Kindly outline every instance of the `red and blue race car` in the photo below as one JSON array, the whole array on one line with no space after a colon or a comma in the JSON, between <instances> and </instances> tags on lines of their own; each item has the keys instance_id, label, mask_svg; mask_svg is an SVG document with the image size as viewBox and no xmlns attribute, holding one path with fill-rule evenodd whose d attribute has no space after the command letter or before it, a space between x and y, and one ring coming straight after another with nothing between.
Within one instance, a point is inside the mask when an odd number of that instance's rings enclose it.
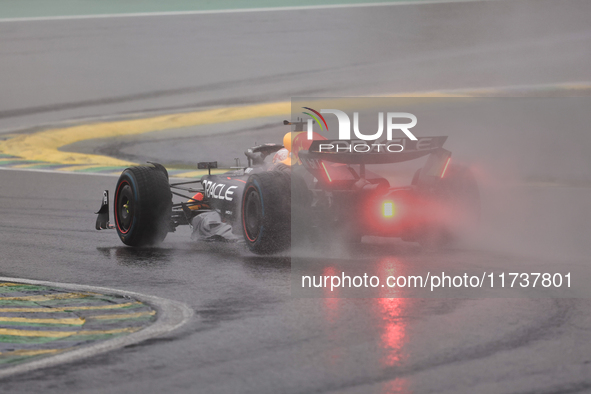
<instances>
[{"instance_id":1,"label":"red and blue race car","mask_svg":"<svg viewBox=\"0 0 591 394\"><path fill-rule=\"evenodd\" d=\"M164 166L156 163L124 169L116 185L113 202L114 224L109 223L109 193L105 190L95 229L115 229L124 244L134 247L158 244L179 225L191 225L199 238L210 240L243 240L254 254L268 254L284 250L294 243L324 241L329 237L336 237L349 243L360 242L363 235L397 237L427 245L442 245L454 240L478 221L480 210L479 190L474 176L467 167L451 163L451 152L442 147L447 137L423 137L415 141L401 138L398 142L404 149L393 154L384 149L360 153L345 149L330 149L343 142L330 141L315 133L311 141L303 130L304 122L294 122L295 130L286 134L282 144L271 143L255 146L246 151L247 165L221 174L211 174L212 168L217 168L217 162L198 162L198 168L210 171L198 181L171 182ZM389 180L373 171L381 166L391 167L395 164L427 156L424 165L415 172L410 185L391 185ZM179 202L172 201L175 196L182 198Z\"/></svg>"}]
</instances>

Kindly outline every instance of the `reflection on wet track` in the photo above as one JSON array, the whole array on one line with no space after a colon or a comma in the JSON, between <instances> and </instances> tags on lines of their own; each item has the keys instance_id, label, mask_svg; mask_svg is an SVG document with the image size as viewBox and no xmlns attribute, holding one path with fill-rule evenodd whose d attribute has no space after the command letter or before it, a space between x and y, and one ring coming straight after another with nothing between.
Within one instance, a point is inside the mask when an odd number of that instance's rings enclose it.
<instances>
[{"instance_id":1,"label":"reflection on wet track","mask_svg":"<svg viewBox=\"0 0 591 394\"><path fill-rule=\"evenodd\" d=\"M291 280L293 264L289 256L253 256L240 244L197 243L190 240L190 229L181 229L170 235L161 247L136 250L119 245L116 233L89 230L97 193L110 186L114 178L9 172L0 172L3 185L23 180L26 186L46 181L43 196L23 190L8 190L0 238L4 248L2 274L27 276L135 290L183 301L195 309L201 320L174 335L68 367L65 372L79 389L96 376L110 375L109 383L119 391L150 390L193 385L197 381L210 392L246 391L261 392L397 392L462 391L468 385L480 388L498 384L543 388L550 383L538 377L547 376L558 389L572 383L587 387L587 344L591 325L586 300L516 299L446 299L398 298L387 288L379 288L379 298L340 298L342 289L322 289L324 298L294 298ZM467 266L479 261L508 269L516 260L511 254L488 252L474 248L461 248L438 252L421 250L416 244L367 238L350 257L381 276L397 275L439 264ZM2 382L10 391L45 387L47 379L55 379L58 388L64 387L53 369ZM22 237L30 225L29 216L21 214L21 197L52 207L36 214L36 230L27 234L40 246L32 248ZM335 275L341 267L333 256L310 256L305 259L323 275ZM133 384L116 374L108 375L112 368L126 370L135 377ZM531 372L524 376L516 362ZM59 199L64 193L77 198ZM556 368L556 363L572 367Z\"/></svg>"}]
</instances>

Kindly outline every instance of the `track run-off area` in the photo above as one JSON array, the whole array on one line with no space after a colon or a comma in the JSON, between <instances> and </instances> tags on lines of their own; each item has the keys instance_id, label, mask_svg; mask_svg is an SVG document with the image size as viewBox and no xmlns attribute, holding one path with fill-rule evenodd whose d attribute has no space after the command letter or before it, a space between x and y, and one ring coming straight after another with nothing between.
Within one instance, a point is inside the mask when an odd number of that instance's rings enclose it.
<instances>
[{"instance_id":1,"label":"track run-off area","mask_svg":"<svg viewBox=\"0 0 591 394\"><path fill-rule=\"evenodd\" d=\"M3 133L0 143L0 168L23 170L44 170L81 173L98 173L118 175L125 168L138 163L98 154L81 153L71 150L65 151L61 148L74 143L83 144L89 140L102 140L106 144L117 138L135 136L150 133L158 133L162 139L172 130L198 126L210 126L223 123L237 122L262 118L291 118L291 102L277 102L252 105L218 108L182 113L175 113L121 120L95 122L57 128L36 126L34 132L29 129ZM467 89L450 91L401 93L388 95L388 97L407 98L508 97L534 97L579 96L591 92L591 85L583 83L564 84L502 88ZM182 178L200 177L208 172L204 170L196 170L196 162L192 170L172 168L168 169L171 176ZM201 132L197 131L193 135L197 138ZM221 169L213 173L225 171Z\"/></svg>"},{"instance_id":2,"label":"track run-off area","mask_svg":"<svg viewBox=\"0 0 591 394\"><path fill-rule=\"evenodd\" d=\"M254 0L246 2L234 0L209 1L205 0L190 1L184 0L172 0L164 3L156 0L145 0L129 2L107 2L95 0L82 2L70 0L55 0L50 3L42 0L23 0L21 1L7 1L0 6L0 22L96 18L129 17L192 15L263 12L312 10L367 7L380 7L396 5L422 4L480 1L492 1L488 0L386 0L379 1L371 0L264 0Z\"/></svg>"}]
</instances>

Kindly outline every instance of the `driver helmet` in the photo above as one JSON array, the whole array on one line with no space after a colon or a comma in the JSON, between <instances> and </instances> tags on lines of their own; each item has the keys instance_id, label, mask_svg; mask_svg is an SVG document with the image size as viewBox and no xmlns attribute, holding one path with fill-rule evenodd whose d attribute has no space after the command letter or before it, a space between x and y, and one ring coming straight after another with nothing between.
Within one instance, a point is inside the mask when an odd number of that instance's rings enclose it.
<instances>
[{"instance_id":1,"label":"driver helmet","mask_svg":"<svg viewBox=\"0 0 591 394\"><path fill-rule=\"evenodd\" d=\"M284 148L283 148L279 150L274 154L272 161L273 164L276 165L281 162L283 162L288 158L290 153L288 149Z\"/></svg>"}]
</instances>

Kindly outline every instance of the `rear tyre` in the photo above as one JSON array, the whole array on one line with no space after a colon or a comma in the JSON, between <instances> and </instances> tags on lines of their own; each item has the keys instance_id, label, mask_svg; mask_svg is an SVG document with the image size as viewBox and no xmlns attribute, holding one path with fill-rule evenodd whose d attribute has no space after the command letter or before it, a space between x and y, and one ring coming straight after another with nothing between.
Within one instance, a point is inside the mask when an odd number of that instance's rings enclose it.
<instances>
[{"instance_id":1,"label":"rear tyre","mask_svg":"<svg viewBox=\"0 0 591 394\"><path fill-rule=\"evenodd\" d=\"M155 167L130 167L123 171L117 183L114 204L115 227L122 242L129 246L137 247L160 244L169 232L172 208L172 196L168 180L164 172Z\"/></svg>"},{"instance_id":2,"label":"rear tyre","mask_svg":"<svg viewBox=\"0 0 591 394\"><path fill-rule=\"evenodd\" d=\"M250 251L257 254L267 254L279 252L289 248L291 239L291 178L290 173L283 171L273 171L251 175L246 183L242 200L242 223L244 238Z\"/></svg>"},{"instance_id":3,"label":"rear tyre","mask_svg":"<svg viewBox=\"0 0 591 394\"><path fill-rule=\"evenodd\" d=\"M431 219L417 238L421 245L431 248L446 246L460 239L473 230L478 224L480 217L480 193L475 177L468 167L460 165L450 165L444 177L439 182L434 192L434 204L430 215Z\"/></svg>"}]
</instances>

